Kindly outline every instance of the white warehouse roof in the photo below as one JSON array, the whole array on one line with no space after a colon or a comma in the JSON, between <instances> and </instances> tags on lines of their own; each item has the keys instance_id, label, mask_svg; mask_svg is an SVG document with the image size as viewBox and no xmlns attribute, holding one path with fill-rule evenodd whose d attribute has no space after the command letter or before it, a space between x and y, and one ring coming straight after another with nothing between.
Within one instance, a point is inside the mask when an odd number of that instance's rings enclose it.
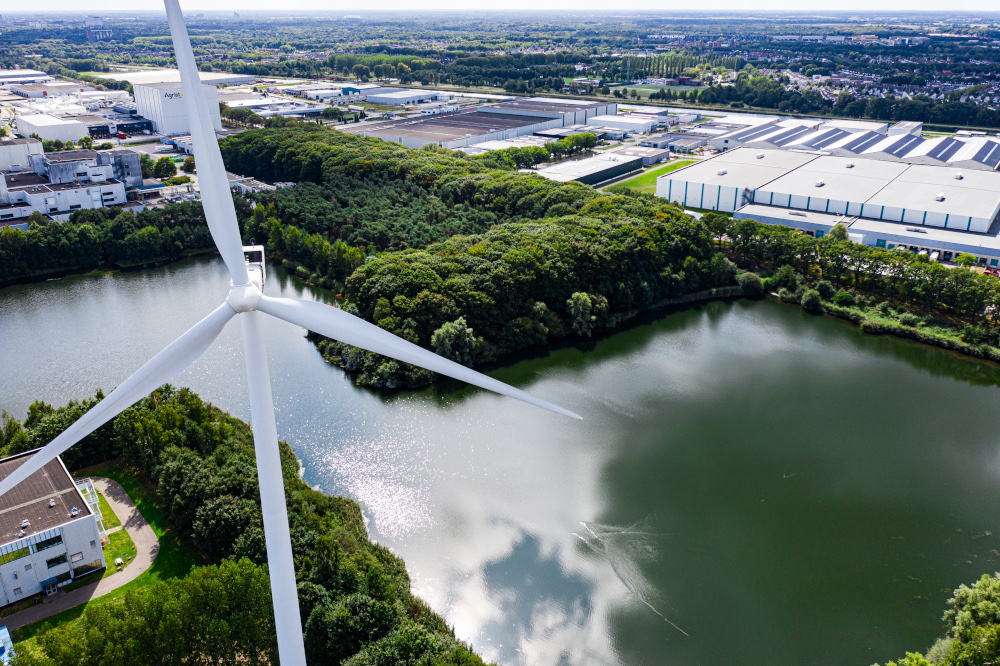
<instances>
[{"instance_id":1,"label":"white warehouse roof","mask_svg":"<svg viewBox=\"0 0 1000 666\"><path fill-rule=\"evenodd\" d=\"M794 169L816 158L814 154L809 154L776 150L758 150L742 148L719 154L715 157L667 174L659 178L744 188L756 189Z\"/></svg>"}]
</instances>

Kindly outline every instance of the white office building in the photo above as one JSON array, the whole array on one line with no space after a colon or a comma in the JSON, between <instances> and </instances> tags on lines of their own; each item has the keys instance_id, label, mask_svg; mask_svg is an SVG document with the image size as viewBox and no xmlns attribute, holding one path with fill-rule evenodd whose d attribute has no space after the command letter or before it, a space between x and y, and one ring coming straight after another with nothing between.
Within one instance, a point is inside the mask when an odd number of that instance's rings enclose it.
<instances>
[{"instance_id":1,"label":"white office building","mask_svg":"<svg viewBox=\"0 0 1000 666\"><path fill-rule=\"evenodd\" d=\"M152 121L155 132L168 136L183 134L190 134L191 130L186 106L183 97L182 85L178 82L133 84L133 93L138 114ZM202 85L202 91L212 119L214 130L222 130L218 91L214 85Z\"/></svg>"},{"instance_id":2,"label":"white office building","mask_svg":"<svg viewBox=\"0 0 1000 666\"><path fill-rule=\"evenodd\" d=\"M106 567L102 546L103 530L97 496L88 480L79 484L73 480L60 459L56 458L0 498L0 605L8 605L40 593L53 594L60 586L86 574ZM26 452L0 461L0 479L5 478L29 459L35 452Z\"/></svg>"}]
</instances>

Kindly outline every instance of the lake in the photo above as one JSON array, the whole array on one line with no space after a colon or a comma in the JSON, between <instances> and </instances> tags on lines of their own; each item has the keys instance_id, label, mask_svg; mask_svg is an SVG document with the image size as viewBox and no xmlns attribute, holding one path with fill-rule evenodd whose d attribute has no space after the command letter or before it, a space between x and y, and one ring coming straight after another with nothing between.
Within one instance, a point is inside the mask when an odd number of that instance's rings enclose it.
<instances>
[{"instance_id":1,"label":"lake","mask_svg":"<svg viewBox=\"0 0 1000 666\"><path fill-rule=\"evenodd\" d=\"M295 448L310 484L360 501L373 536L405 558L416 591L485 657L509 665L662 664L868 665L927 648L940 633L944 604L954 588L1000 568L995 516L1000 515L999 369L909 342L865 335L848 324L768 301L716 302L642 320L613 335L541 353L489 373L585 416L581 423L456 383L386 397L355 387L341 370L324 362L299 327L269 319L266 331L279 434ZM113 387L224 299L229 278L219 258L199 258L149 270L61 280L0 289L0 407L22 419L35 398L59 405ZM243 419L249 418L238 323L232 322L204 357L173 380ZM332 293L310 288L272 267L267 294L332 301Z\"/></svg>"}]
</instances>

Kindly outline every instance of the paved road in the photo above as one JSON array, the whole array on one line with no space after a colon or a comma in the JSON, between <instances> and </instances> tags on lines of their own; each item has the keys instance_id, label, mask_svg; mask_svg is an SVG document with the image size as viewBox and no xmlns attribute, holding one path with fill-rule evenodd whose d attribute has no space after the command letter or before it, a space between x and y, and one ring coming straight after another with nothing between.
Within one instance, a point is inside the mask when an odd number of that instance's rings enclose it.
<instances>
[{"instance_id":1,"label":"paved road","mask_svg":"<svg viewBox=\"0 0 1000 666\"><path fill-rule=\"evenodd\" d=\"M121 529L125 529L136 545L135 556L131 564L121 571L99 581L67 593L60 591L52 595L42 597L42 602L16 614L0 619L0 624L5 624L11 631L100 597L132 581L149 568L159 552L159 543L152 529L120 485L106 478L91 477L94 485L106 498L112 509L122 522ZM113 561L109 561L107 566L114 566Z\"/></svg>"}]
</instances>

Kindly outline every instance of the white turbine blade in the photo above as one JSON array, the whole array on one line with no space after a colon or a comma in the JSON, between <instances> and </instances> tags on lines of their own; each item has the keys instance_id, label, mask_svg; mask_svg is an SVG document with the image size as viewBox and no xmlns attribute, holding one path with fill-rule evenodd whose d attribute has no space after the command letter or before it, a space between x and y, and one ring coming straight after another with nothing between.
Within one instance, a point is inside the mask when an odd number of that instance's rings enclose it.
<instances>
[{"instance_id":1,"label":"white turbine blade","mask_svg":"<svg viewBox=\"0 0 1000 666\"><path fill-rule=\"evenodd\" d=\"M0 482L0 495L4 494L57 456L146 395L169 380L199 357L212 343L235 312L226 302L219 307L173 342L134 373L106 397L13 472Z\"/></svg>"},{"instance_id":2,"label":"white turbine blade","mask_svg":"<svg viewBox=\"0 0 1000 666\"><path fill-rule=\"evenodd\" d=\"M242 250L242 244L228 180L209 111L202 94L202 87L190 42L178 0L164 0L177 63L179 69L190 125L203 207L212 236L229 271L234 285L243 285L249 282Z\"/></svg>"},{"instance_id":3,"label":"white turbine blade","mask_svg":"<svg viewBox=\"0 0 1000 666\"><path fill-rule=\"evenodd\" d=\"M342 310L318 302L262 296L257 306L258 310L348 344L430 370L565 416L581 419L579 415L440 356Z\"/></svg>"},{"instance_id":4,"label":"white turbine blade","mask_svg":"<svg viewBox=\"0 0 1000 666\"><path fill-rule=\"evenodd\" d=\"M278 641L279 659L280 666L306 666L305 653L282 475L271 388L265 346L261 329L261 315L253 311L245 313L241 321L245 362L251 410L251 417L267 552L269 573Z\"/></svg>"}]
</instances>

